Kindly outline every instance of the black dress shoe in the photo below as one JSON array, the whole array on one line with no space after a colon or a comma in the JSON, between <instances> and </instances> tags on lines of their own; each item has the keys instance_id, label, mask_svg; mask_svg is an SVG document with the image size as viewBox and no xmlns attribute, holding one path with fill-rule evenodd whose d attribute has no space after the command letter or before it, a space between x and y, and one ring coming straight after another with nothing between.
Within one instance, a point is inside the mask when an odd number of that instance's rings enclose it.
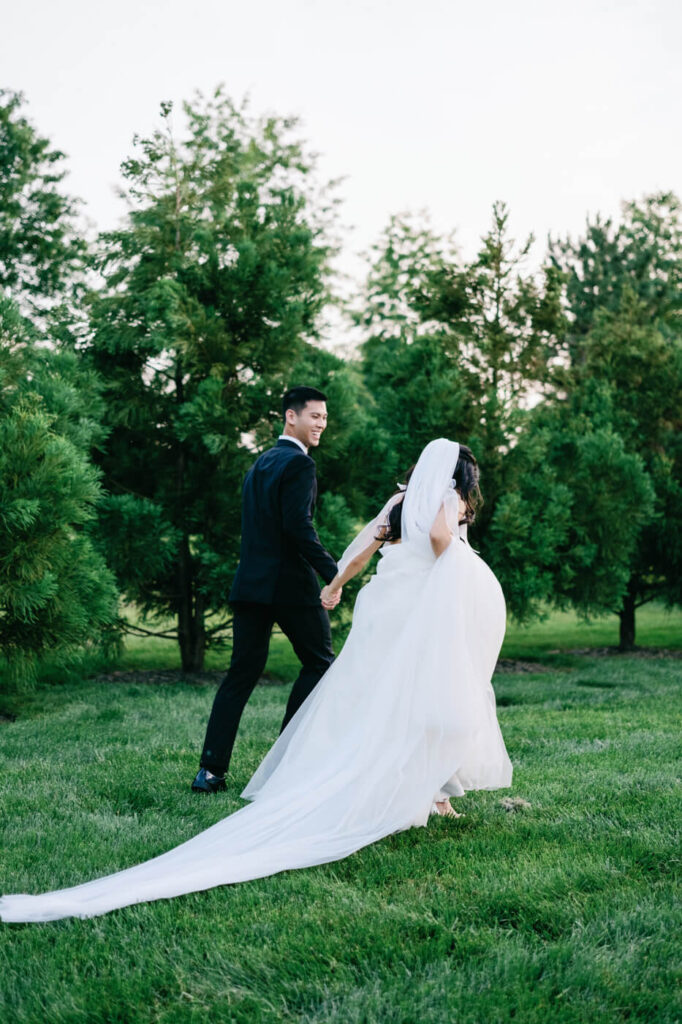
<instances>
[{"instance_id":1,"label":"black dress shoe","mask_svg":"<svg viewBox=\"0 0 682 1024\"><path fill-rule=\"evenodd\" d=\"M211 772L207 769L202 767L197 774L192 784L191 789L196 792L213 793L226 790L225 777L216 775Z\"/></svg>"}]
</instances>

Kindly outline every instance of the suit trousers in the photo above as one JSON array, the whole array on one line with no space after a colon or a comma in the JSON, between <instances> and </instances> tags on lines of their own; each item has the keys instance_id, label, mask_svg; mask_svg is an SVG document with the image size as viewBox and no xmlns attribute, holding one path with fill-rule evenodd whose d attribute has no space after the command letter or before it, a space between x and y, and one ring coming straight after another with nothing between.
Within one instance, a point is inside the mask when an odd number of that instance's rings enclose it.
<instances>
[{"instance_id":1,"label":"suit trousers","mask_svg":"<svg viewBox=\"0 0 682 1024\"><path fill-rule=\"evenodd\" d=\"M290 641L302 666L289 697L281 729L285 727L334 660L328 612L320 606L269 605L249 602L234 602L233 607L233 646L230 666L216 694L208 723L200 764L211 772L221 775L228 769L238 727L245 706L265 667L273 625L277 624Z\"/></svg>"}]
</instances>

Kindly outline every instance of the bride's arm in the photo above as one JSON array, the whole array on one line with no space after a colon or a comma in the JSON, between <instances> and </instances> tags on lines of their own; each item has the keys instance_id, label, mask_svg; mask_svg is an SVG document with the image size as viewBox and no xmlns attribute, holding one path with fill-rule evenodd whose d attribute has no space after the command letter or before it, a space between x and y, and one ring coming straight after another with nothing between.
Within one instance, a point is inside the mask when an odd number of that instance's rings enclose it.
<instances>
[{"instance_id":1,"label":"bride's arm","mask_svg":"<svg viewBox=\"0 0 682 1024\"><path fill-rule=\"evenodd\" d=\"M443 503L431 527L430 535L431 546L436 557L438 557L446 550L450 543L453 535L449 526L446 512L445 503Z\"/></svg>"},{"instance_id":2,"label":"bride's arm","mask_svg":"<svg viewBox=\"0 0 682 1024\"><path fill-rule=\"evenodd\" d=\"M453 537L459 536L460 530L460 524L465 524L467 507L458 491L452 490L445 499L432 525L430 532L430 539L433 551L437 558L447 549Z\"/></svg>"},{"instance_id":3,"label":"bride's arm","mask_svg":"<svg viewBox=\"0 0 682 1024\"><path fill-rule=\"evenodd\" d=\"M382 540L375 540L350 560L342 573L338 573L331 583L324 587L321 592L321 600L324 606L328 604L335 605L338 601L338 596L343 586L366 566L373 555L381 546Z\"/></svg>"}]
</instances>

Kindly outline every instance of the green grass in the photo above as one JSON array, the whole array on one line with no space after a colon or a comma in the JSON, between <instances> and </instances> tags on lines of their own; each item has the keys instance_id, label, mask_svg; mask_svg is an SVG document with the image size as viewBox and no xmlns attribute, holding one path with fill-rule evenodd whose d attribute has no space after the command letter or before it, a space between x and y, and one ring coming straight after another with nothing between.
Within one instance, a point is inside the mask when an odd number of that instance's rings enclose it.
<instances>
[{"instance_id":1,"label":"green grass","mask_svg":"<svg viewBox=\"0 0 682 1024\"><path fill-rule=\"evenodd\" d=\"M553 650L564 650L594 647L617 647L619 640L619 624L617 616L613 615L586 622L579 619L574 612L551 611L545 621L535 622L524 628L509 622L502 652L503 657L522 658L528 655L539 656ZM638 647L663 647L671 649L682 649L682 608L667 610L661 605L652 603L644 606L636 612L636 642Z\"/></svg>"},{"instance_id":2,"label":"green grass","mask_svg":"<svg viewBox=\"0 0 682 1024\"><path fill-rule=\"evenodd\" d=\"M680 660L620 657L570 658L568 668L496 676L500 721L515 768L512 791L470 794L456 805L467 814L457 821L440 819L367 848L342 862L115 912L89 921L68 920L44 925L0 926L0 1021L13 1022L161 1024L304 1021L313 1024L492 1024L513 1019L527 1024L641 1021L669 1024L682 1019L679 983ZM76 883L155 855L198 832L240 805L238 794L277 732L288 687L258 687L244 717L227 794L209 800L188 791L214 688L181 684L174 686L83 683L40 691L16 722L0 724L0 810L3 824L1 890L36 891ZM499 802L509 794L531 805L510 813Z\"/></svg>"},{"instance_id":3,"label":"green grass","mask_svg":"<svg viewBox=\"0 0 682 1024\"><path fill-rule=\"evenodd\" d=\"M521 627L509 621L502 653L503 658L516 658L541 657L551 651L591 647L618 646L618 620L615 615L587 622L580 620L574 612L551 611L544 621ZM649 604L637 612L637 645L644 647L656 646L682 650L682 608L669 611L659 605ZM124 669L176 669L181 666L177 642L147 637L127 637L125 653L116 667ZM292 682L300 667L285 637L274 631L266 672L277 678ZM206 669L223 669L229 662L229 647L209 650L206 659ZM162 623L163 628L172 623Z\"/></svg>"}]
</instances>

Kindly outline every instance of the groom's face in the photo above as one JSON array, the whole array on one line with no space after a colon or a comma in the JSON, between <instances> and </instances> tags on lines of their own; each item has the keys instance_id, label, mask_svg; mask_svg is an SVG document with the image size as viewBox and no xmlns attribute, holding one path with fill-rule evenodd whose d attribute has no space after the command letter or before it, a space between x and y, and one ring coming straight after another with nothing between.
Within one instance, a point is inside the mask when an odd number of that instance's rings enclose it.
<instances>
[{"instance_id":1,"label":"groom's face","mask_svg":"<svg viewBox=\"0 0 682 1024\"><path fill-rule=\"evenodd\" d=\"M325 402L312 400L307 402L301 412L297 413L293 410L287 410L287 424L295 437L308 447L316 447L327 424L327 410Z\"/></svg>"}]
</instances>

